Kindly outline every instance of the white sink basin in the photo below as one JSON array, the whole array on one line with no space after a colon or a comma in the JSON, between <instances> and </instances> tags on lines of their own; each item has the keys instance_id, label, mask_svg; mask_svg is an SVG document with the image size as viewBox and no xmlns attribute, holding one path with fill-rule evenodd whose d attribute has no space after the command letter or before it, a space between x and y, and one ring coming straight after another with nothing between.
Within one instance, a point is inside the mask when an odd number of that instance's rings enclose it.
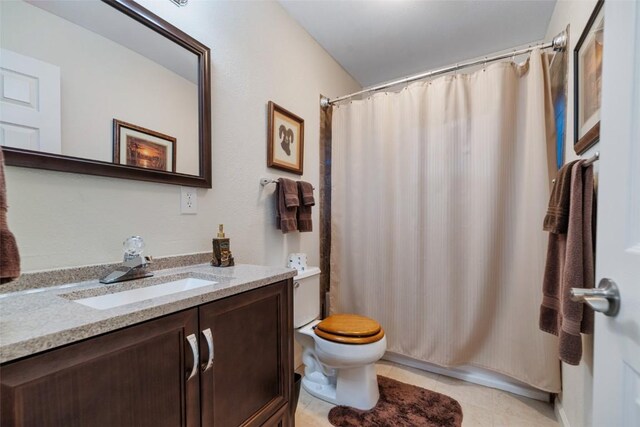
<instances>
[{"instance_id":1,"label":"white sink basin","mask_svg":"<svg viewBox=\"0 0 640 427\"><path fill-rule=\"evenodd\" d=\"M103 310L168 295L212 285L219 282L194 278L183 279L151 286L98 296L74 300L76 302L92 308Z\"/></svg>"}]
</instances>

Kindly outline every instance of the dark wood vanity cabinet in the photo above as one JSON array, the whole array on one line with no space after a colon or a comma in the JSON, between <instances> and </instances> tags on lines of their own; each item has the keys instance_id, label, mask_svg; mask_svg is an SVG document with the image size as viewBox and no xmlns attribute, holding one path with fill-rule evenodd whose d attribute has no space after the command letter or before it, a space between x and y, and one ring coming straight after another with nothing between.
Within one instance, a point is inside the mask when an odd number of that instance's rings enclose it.
<instances>
[{"instance_id":1,"label":"dark wood vanity cabinet","mask_svg":"<svg viewBox=\"0 0 640 427\"><path fill-rule=\"evenodd\" d=\"M293 370L292 325L291 288L285 281L266 287L201 306L199 312L200 331L210 330L213 338L213 365L201 374L201 405L203 426L248 426L279 425L270 418L280 409L286 406L290 399ZM200 343L201 354L208 354L207 342L202 332Z\"/></svg>"},{"instance_id":2,"label":"dark wood vanity cabinet","mask_svg":"<svg viewBox=\"0 0 640 427\"><path fill-rule=\"evenodd\" d=\"M199 426L199 379L197 375L186 381L194 360L186 338L190 334L197 334L197 309L191 309L27 358L0 367L1 405L0 424L4 427L90 427L136 426L140 427L185 426Z\"/></svg>"},{"instance_id":3,"label":"dark wood vanity cabinet","mask_svg":"<svg viewBox=\"0 0 640 427\"><path fill-rule=\"evenodd\" d=\"M287 280L197 307L3 365L0 369L0 425L4 427L123 427L272 426L290 426L289 407L293 369L292 314L292 290ZM193 368L194 356L189 339L200 349L195 372ZM209 353L209 341L214 353Z\"/></svg>"}]
</instances>

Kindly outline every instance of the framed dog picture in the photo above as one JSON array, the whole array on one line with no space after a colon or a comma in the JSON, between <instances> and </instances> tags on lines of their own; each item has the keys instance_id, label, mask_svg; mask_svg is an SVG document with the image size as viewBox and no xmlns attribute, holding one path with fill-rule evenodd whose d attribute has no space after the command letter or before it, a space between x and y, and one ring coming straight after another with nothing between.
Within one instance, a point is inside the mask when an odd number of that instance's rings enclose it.
<instances>
[{"instance_id":1,"label":"framed dog picture","mask_svg":"<svg viewBox=\"0 0 640 427\"><path fill-rule=\"evenodd\" d=\"M173 172L176 170L176 138L145 128L118 120L114 118L113 123L113 163L120 164L148 169L152 169Z\"/></svg>"},{"instance_id":2,"label":"framed dog picture","mask_svg":"<svg viewBox=\"0 0 640 427\"><path fill-rule=\"evenodd\" d=\"M574 51L574 112L575 118L574 147L576 154L581 154L599 140L602 79L603 40L604 26L604 0L599 0L580 38Z\"/></svg>"},{"instance_id":3,"label":"framed dog picture","mask_svg":"<svg viewBox=\"0 0 640 427\"><path fill-rule=\"evenodd\" d=\"M268 102L268 139L267 166L303 175L304 143L304 120L296 115L279 106L271 101Z\"/></svg>"}]
</instances>

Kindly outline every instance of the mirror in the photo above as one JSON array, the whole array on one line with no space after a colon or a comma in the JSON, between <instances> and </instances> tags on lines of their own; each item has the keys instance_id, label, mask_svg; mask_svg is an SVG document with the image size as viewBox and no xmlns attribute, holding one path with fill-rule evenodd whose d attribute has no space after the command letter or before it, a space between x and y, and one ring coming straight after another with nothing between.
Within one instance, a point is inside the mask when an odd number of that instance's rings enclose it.
<instances>
[{"instance_id":1,"label":"mirror","mask_svg":"<svg viewBox=\"0 0 640 427\"><path fill-rule=\"evenodd\" d=\"M189 36L130 0L98 0L77 2L45 0L0 2L0 139L7 165L28 167L211 188L211 163L209 49Z\"/></svg>"}]
</instances>

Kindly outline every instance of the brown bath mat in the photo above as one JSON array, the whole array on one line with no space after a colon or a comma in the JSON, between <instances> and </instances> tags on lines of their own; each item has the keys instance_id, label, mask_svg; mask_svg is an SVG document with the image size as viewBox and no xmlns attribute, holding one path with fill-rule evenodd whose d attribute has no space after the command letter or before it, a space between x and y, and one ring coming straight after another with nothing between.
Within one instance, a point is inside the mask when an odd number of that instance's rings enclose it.
<instances>
[{"instance_id":1,"label":"brown bath mat","mask_svg":"<svg viewBox=\"0 0 640 427\"><path fill-rule=\"evenodd\" d=\"M380 392L380 399L374 408L368 411L364 411L345 406L338 406L331 409L327 417L332 425L340 427L460 427L462 423L462 409L459 403L453 398L419 387L407 384L382 376L378 376L378 381Z\"/></svg>"}]
</instances>

